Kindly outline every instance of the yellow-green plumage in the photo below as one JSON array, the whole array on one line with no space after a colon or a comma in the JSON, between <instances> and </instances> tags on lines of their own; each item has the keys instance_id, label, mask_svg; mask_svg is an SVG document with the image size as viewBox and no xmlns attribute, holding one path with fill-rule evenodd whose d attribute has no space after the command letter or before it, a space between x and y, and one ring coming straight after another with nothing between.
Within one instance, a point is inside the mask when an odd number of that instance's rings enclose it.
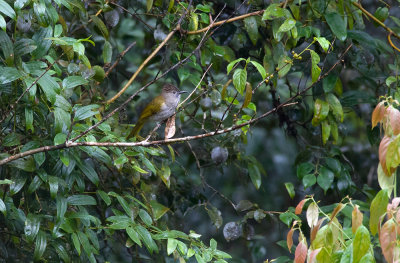
<instances>
[{"instance_id":1,"label":"yellow-green plumage","mask_svg":"<svg viewBox=\"0 0 400 263\"><path fill-rule=\"evenodd\" d=\"M162 107L164 103L164 98L160 95L159 95L150 102L143 110L134 128L128 136L128 140L129 138L136 137L147 121L153 116L159 112Z\"/></svg>"},{"instance_id":2,"label":"yellow-green plumage","mask_svg":"<svg viewBox=\"0 0 400 263\"><path fill-rule=\"evenodd\" d=\"M184 93L187 91L180 91L178 88L171 84L166 84L163 88L161 94L153 99L144 109L140 115L137 123L134 128L130 133L127 138L136 137L140 131L143 127L145 123L150 122L160 123L175 114L175 111L177 107L182 93Z\"/></svg>"}]
</instances>

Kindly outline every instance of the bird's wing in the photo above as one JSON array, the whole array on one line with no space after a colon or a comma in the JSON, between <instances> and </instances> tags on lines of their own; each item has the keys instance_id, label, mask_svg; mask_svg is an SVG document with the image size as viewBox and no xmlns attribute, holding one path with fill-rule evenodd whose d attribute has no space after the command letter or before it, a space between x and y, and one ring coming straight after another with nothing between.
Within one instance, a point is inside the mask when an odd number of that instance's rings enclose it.
<instances>
[{"instance_id":1,"label":"bird's wing","mask_svg":"<svg viewBox=\"0 0 400 263\"><path fill-rule=\"evenodd\" d=\"M147 105L142 112L139 118L139 120L144 120L150 117L159 112L161 108L164 103L164 99L161 95L156 97L149 103Z\"/></svg>"}]
</instances>

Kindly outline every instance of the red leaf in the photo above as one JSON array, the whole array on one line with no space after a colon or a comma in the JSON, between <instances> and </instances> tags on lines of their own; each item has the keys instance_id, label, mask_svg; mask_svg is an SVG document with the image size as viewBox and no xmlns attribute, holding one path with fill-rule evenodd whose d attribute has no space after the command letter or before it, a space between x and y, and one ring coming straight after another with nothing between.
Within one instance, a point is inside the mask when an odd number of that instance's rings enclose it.
<instances>
[{"instance_id":1,"label":"red leaf","mask_svg":"<svg viewBox=\"0 0 400 263\"><path fill-rule=\"evenodd\" d=\"M386 155L388 147L391 141L391 138L388 136L384 136L379 146L379 158L382 169L387 176L391 176L395 169L393 167L393 170L389 173L387 169L386 162Z\"/></svg>"},{"instance_id":2,"label":"red leaf","mask_svg":"<svg viewBox=\"0 0 400 263\"><path fill-rule=\"evenodd\" d=\"M293 228L291 229L290 230L287 235L287 244L290 254L291 252L291 248L293 244L293 236L294 230Z\"/></svg>"},{"instance_id":3,"label":"red leaf","mask_svg":"<svg viewBox=\"0 0 400 263\"><path fill-rule=\"evenodd\" d=\"M334 210L331 215L330 220L332 220L341 210L344 206L342 203L339 203Z\"/></svg>"},{"instance_id":4,"label":"red leaf","mask_svg":"<svg viewBox=\"0 0 400 263\"><path fill-rule=\"evenodd\" d=\"M379 235L379 239L381 246L382 252L387 262L393 262L393 250L396 245L396 225L394 221L393 220L389 220L382 226Z\"/></svg>"},{"instance_id":5,"label":"red leaf","mask_svg":"<svg viewBox=\"0 0 400 263\"><path fill-rule=\"evenodd\" d=\"M316 249L311 251L308 263L315 263L316 261L316 257L320 251L322 249L320 248Z\"/></svg>"},{"instance_id":6,"label":"red leaf","mask_svg":"<svg viewBox=\"0 0 400 263\"><path fill-rule=\"evenodd\" d=\"M386 112L386 109L383 101L379 103L378 104L375 108L372 114L372 128L374 128L377 124L377 123L381 122Z\"/></svg>"},{"instance_id":7,"label":"red leaf","mask_svg":"<svg viewBox=\"0 0 400 263\"><path fill-rule=\"evenodd\" d=\"M304 200L300 201L298 205L296 206L295 213L297 215L301 214L303 207L305 203L308 199L302 199Z\"/></svg>"},{"instance_id":8,"label":"red leaf","mask_svg":"<svg viewBox=\"0 0 400 263\"><path fill-rule=\"evenodd\" d=\"M392 129L393 135L398 135L400 132L400 111L395 108L391 106L387 110L391 128Z\"/></svg>"},{"instance_id":9,"label":"red leaf","mask_svg":"<svg viewBox=\"0 0 400 263\"><path fill-rule=\"evenodd\" d=\"M304 263L306 259L307 255L307 246L302 242L300 242L296 248L295 255L295 263Z\"/></svg>"},{"instance_id":10,"label":"red leaf","mask_svg":"<svg viewBox=\"0 0 400 263\"><path fill-rule=\"evenodd\" d=\"M327 218L321 218L318 222L311 230L310 239L311 243L313 242L323 222Z\"/></svg>"},{"instance_id":11,"label":"red leaf","mask_svg":"<svg viewBox=\"0 0 400 263\"><path fill-rule=\"evenodd\" d=\"M358 205L356 205L353 210L352 213L352 232L355 234L358 228L358 227L362 225L363 218L363 214L361 212L358 208Z\"/></svg>"}]
</instances>

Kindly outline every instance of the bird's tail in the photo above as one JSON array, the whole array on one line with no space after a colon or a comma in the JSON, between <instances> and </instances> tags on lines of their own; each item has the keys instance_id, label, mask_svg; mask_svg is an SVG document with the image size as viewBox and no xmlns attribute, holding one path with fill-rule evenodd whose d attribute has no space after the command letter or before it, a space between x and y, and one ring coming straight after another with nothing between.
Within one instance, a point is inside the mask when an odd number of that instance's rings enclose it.
<instances>
[{"instance_id":1,"label":"bird's tail","mask_svg":"<svg viewBox=\"0 0 400 263\"><path fill-rule=\"evenodd\" d=\"M132 130L128 136L127 139L134 137L137 137L138 134L144 125L144 122L138 122Z\"/></svg>"}]
</instances>

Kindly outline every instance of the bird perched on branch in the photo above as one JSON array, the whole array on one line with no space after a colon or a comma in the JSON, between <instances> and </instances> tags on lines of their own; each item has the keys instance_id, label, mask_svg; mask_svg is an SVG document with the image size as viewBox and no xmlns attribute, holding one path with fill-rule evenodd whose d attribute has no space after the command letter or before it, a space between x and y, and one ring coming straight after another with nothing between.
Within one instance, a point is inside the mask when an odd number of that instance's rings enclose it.
<instances>
[{"instance_id":1,"label":"bird perched on branch","mask_svg":"<svg viewBox=\"0 0 400 263\"><path fill-rule=\"evenodd\" d=\"M149 122L153 122L159 125L163 121L174 115L177 107L180 100L181 94L188 92L186 91L180 91L178 88L171 84L165 84L162 89L161 94L153 99L150 103L149 102L141 113L139 118L134 128L130 133L127 138L136 137L145 124Z\"/></svg>"}]
</instances>

